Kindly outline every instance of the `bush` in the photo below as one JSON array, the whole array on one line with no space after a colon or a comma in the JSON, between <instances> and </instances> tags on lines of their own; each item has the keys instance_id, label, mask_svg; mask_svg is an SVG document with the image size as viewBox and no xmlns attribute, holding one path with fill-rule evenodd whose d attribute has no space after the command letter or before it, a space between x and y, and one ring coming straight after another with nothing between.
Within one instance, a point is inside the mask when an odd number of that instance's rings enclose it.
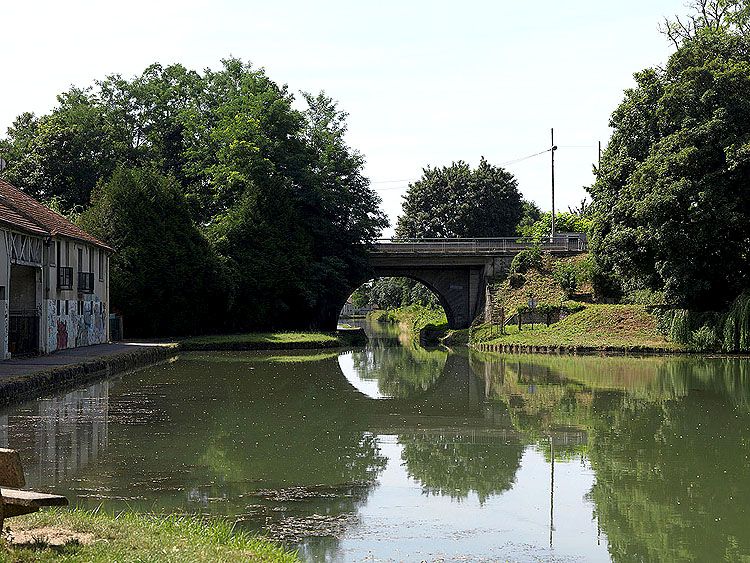
<instances>
[{"instance_id":1,"label":"bush","mask_svg":"<svg viewBox=\"0 0 750 563\"><path fill-rule=\"evenodd\" d=\"M692 332L690 345L691 349L701 352L716 350L720 347L719 339L714 328L708 325L704 325L699 329Z\"/></svg>"},{"instance_id":2,"label":"bush","mask_svg":"<svg viewBox=\"0 0 750 563\"><path fill-rule=\"evenodd\" d=\"M510 270L510 274L522 274L531 269L535 269L539 270L542 266L543 260L542 252L540 247L534 246L535 247L520 251L513 259L511 263Z\"/></svg>"},{"instance_id":3,"label":"bush","mask_svg":"<svg viewBox=\"0 0 750 563\"><path fill-rule=\"evenodd\" d=\"M722 348L726 351L750 351L750 294L742 294L734 302L727 313L723 323L723 343Z\"/></svg>"},{"instance_id":4,"label":"bush","mask_svg":"<svg viewBox=\"0 0 750 563\"><path fill-rule=\"evenodd\" d=\"M561 312L568 314L572 314L580 311L586 308L586 304L579 302L570 300L564 302L561 307Z\"/></svg>"},{"instance_id":5,"label":"bush","mask_svg":"<svg viewBox=\"0 0 750 563\"><path fill-rule=\"evenodd\" d=\"M512 289L518 289L525 284L525 275L518 273L511 273L509 277L509 284Z\"/></svg>"},{"instance_id":6,"label":"bush","mask_svg":"<svg viewBox=\"0 0 750 563\"><path fill-rule=\"evenodd\" d=\"M578 272L576 266L569 262L556 262L553 277L563 290L568 296L574 292L578 287Z\"/></svg>"}]
</instances>

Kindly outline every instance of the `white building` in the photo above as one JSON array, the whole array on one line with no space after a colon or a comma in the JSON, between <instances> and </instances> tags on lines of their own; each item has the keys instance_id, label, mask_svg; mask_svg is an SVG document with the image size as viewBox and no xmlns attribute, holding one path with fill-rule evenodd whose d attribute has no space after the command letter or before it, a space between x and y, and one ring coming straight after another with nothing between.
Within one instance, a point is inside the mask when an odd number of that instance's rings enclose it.
<instances>
[{"instance_id":1,"label":"white building","mask_svg":"<svg viewBox=\"0 0 750 563\"><path fill-rule=\"evenodd\" d=\"M109 257L113 250L66 219L6 182L0 180L0 359L7 359L16 355L50 353L57 350L107 342L109 338Z\"/></svg>"}]
</instances>

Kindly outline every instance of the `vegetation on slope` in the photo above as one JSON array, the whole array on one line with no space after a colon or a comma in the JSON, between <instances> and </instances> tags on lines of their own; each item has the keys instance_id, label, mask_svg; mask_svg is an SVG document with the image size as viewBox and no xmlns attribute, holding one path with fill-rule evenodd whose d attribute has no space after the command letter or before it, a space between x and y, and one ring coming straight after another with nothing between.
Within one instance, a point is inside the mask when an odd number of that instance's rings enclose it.
<instances>
[{"instance_id":1,"label":"vegetation on slope","mask_svg":"<svg viewBox=\"0 0 750 563\"><path fill-rule=\"evenodd\" d=\"M510 345L606 349L613 348L628 350L679 350L684 349L683 345L668 341L658 329L656 318L639 305L610 305L599 304L588 306L584 309L565 318L549 327L540 324L533 330L526 324L520 332L512 328L509 334L498 336L496 331L486 325L473 331L473 342L478 343Z\"/></svg>"}]
</instances>

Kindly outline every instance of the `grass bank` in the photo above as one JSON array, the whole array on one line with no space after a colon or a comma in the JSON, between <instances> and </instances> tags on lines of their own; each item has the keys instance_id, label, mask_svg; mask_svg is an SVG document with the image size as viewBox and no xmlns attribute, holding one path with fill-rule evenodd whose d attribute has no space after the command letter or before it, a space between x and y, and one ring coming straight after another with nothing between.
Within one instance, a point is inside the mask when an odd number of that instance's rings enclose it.
<instances>
[{"instance_id":1,"label":"grass bank","mask_svg":"<svg viewBox=\"0 0 750 563\"><path fill-rule=\"evenodd\" d=\"M331 348L347 345L345 340L335 333L315 332L269 332L265 333L253 333L203 336L188 338L180 342L180 349L189 351L240 350L265 350Z\"/></svg>"},{"instance_id":2,"label":"grass bank","mask_svg":"<svg viewBox=\"0 0 750 563\"><path fill-rule=\"evenodd\" d=\"M667 340L657 327L657 319L646 311L642 305L609 305L600 304L587 306L582 310L570 315L551 326L537 325L533 328L525 324L519 332L517 326L507 326L505 335L497 335L498 328L485 325L475 328L472 333L471 343L480 349L488 349L512 351L615 352L673 352L686 351L684 346Z\"/></svg>"},{"instance_id":3,"label":"grass bank","mask_svg":"<svg viewBox=\"0 0 750 563\"><path fill-rule=\"evenodd\" d=\"M422 331L437 331L446 330L448 326L447 319L442 309L434 309L415 304L394 309L374 311L369 318L382 322L389 322L397 324L414 339L419 339Z\"/></svg>"},{"instance_id":4,"label":"grass bank","mask_svg":"<svg viewBox=\"0 0 750 563\"><path fill-rule=\"evenodd\" d=\"M234 530L232 525L224 521L204 521L196 517L174 516L161 517L131 513L115 515L89 511L61 509L41 512L13 519L6 522L14 538L13 542L0 543L0 563L74 561L97 563L158 561L167 563L256 561L269 562L297 562L298 557L267 540Z\"/></svg>"}]
</instances>

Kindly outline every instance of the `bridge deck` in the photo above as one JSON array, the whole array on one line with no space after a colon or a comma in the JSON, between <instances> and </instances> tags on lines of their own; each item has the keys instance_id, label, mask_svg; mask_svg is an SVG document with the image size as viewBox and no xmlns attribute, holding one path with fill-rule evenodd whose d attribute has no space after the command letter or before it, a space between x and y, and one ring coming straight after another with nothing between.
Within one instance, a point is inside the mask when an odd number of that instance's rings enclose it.
<instances>
[{"instance_id":1,"label":"bridge deck","mask_svg":"<svg viewBox=\"0 0 750 563\"><path fill-rule=\"evenodd\" d=\"M544 239L540 241L531 241L516 237L492 238L435 238L413 239L382 239L377 241L370 252L377 254L446 254L485 255L514 254L533 247L538 247L542 250L553 253L570 253L585 252L587 248L586 234L581 233L567 233Z\"/></svg>"}]
</instances>

